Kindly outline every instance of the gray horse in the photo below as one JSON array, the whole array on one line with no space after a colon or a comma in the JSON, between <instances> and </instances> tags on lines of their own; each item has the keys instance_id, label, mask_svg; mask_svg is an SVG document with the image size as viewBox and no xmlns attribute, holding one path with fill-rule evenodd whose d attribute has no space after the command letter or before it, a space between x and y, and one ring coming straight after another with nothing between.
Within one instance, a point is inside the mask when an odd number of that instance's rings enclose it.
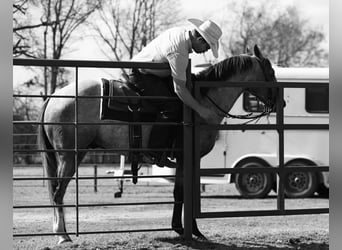
<instances>
[{"instance_id":1,"label":"gray horse","mask_svg":"<svg viewBox=\"0 0 342 250\"><path fill-rule=\"evenodd\" d=\"M44 104L41 115L41 122L48 123L39 127L39 143L40 149L48 151L42 153L43 163L48 177L53 177L48 180L49 193L51 202L54 206L53 232L58 234L58 243L66 242L71 240L66 231L63 206L61 207L68 184L75 173L75 169L85 156L86 151L78 152L77 158L78 162L75 165L75 153L71 151L63 151L53 152L48 149L59 150L74 149L75 135L75 130L73 125L54 124L52 123L75 122L75 98L49 98ZM78 122L90 122L101 123L94 125L78 125L78 149L87 149L96 147L108 149L115 148L129 148L129 129L127 125L101 125L107 122L99 120L100 98L79 98L78 103ZM250 81L254 82L265 81L276 82L274 71L269 60L263 57L259 49L255 46L253 55L245 54L228 58L206 69L193 77L195 81ZM254 94L269 108L273 108L276 102L276 93L275 88L251 88L233 87L225 88L206 88L198 101L203 105L208 107L217 113L216 124L220 124L224 116L223 111L228 112L243 91L248 91ZM174 190L174 198L175 202L172 219L172 227L178 234L183 234L182 220L183 186L183 168L179 166L176 171L176 176ZM201 156L206 155L214 147L217 131L211 130L201 131L200 143ZM78 89L79 96L101 96L101 86L100 81L89 81L80 82ZM75 95L75 85L71 84L55 92L56 95ZM142 130L143 138L142 147L146 148L151 129L150 125L143 125ZM193 234L200 237L204 237L199 230L195 220L193 220ZM182 158L177 156L177 162L182 166ZM212 101L215 100L215 106Z\"/></svg>"}]
</instances>

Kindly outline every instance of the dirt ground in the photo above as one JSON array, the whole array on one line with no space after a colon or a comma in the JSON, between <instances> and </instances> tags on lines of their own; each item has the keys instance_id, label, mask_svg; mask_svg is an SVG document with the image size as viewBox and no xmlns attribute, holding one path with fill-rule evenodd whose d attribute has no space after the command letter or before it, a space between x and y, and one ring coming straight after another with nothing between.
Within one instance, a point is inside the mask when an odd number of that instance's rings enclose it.
<instances>
[{"instance_id":1,"label":"dirt ground","mask_svg":"<svg viewBox=\"0 0 342 250\"><path fill-rule=\"evenodd\" d=\"M71 236L73 242L57 246L56 236L30 236L13 238L13 249L118 249L138 249L142 250L153 249L251 249L329 249L329 214L230 218L208 219L197 219L198 225L202 233L206 236L207 240L194 239L187 242L170 229L173 204L163 205L150 205L83 207L79 209L79 236L75 237L76 227L76 208L66 208L67 229ZM147 202L154 202L173 201L173 185L142 181L135 185L130 182L124 182L124 192L121 198L114 198L114 192L118 191L116 180L98 180L98 189L95 193L93 180L83 181L79 180L79 204ZM273 192L267 199L244 199L240 198L234 186L235 185L207 185L201 199L201 212L273 209L277 208L277 199ZM13 212L13 234L52 233L52 208L15 208ZM13 187L13 206L28 205L49 205L46 182L29 180L31 181L15 181ZM329 208L329 199L325 198L314 197L309 199L286 199L284 208ZM42 170L29 168L17 168L14 172L14 177L31 176L39 176ZM164 230L153 232L88 234L89 231L107 231L130 230L160 229ZM75 204L75 182L71 181L65 199L65 204ZM98 170L100 176L105 175L106 167ZM91 170L85 170L84 174L89 174Z\"/></svg>"}]
</instances>

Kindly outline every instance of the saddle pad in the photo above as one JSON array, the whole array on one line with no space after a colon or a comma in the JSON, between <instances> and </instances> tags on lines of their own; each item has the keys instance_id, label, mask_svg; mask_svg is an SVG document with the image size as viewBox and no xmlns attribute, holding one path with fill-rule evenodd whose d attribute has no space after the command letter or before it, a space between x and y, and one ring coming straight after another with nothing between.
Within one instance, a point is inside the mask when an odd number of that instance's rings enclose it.
<instances>
[{"instance_id":1,"label":"saddle pad","mask_svg":"<svg viewBox=\"0 0 342 250\"><path fill-rule=\"evenodd\" d=\"M117 110L118 108L118 104L130 105L130 104L134 105L138 105L140 100L136 99L132 99L126 98L125 97L132 96L136 97L140 96L139 94L132 90L127 87L122 81L114 80L110 80L102 79L102 81L108 81L109 91L109 97L108 108ZM122 97L124 98L112 98L114 97Z\"/></svg>"},{"instance_id":2,"label":"saddle pad","mask_svg":"<svg viewBox=\"0 0 342 250\"><path fill-rule=\"evenodd\" d=\"M143 108L138 111L133 117L133 113L129 105L130 103L128 99L110 98L110 93L116 92L114 89L110 90L110 84L122 85L123 83L119 81L110 81L106 79L102 79L101 97L102 95L100 106L100 120L115 120L131 122L151 122L155 121L156 117L156 113L152 110L147 108ZM117 96L125 96L124 93L120 93L118 90ZM137 115L139 118L138 120L136 119Z\"/></svg>"}]
</instances>

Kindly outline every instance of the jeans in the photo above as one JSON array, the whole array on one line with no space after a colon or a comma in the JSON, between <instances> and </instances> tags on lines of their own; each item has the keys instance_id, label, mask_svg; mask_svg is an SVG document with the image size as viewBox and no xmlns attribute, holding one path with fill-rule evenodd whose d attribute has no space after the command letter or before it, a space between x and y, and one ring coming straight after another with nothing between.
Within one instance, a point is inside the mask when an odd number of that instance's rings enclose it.
<instances>
[{"instance_id":1,"label":"jeans","mask_svg":"<svg viewBox=\"0 0 342 250\"><path fill-rule=\"evenodd\" d=\"M174 91L173 80L171 76L163 78L150 74L146 74L140 73L137 69L133 69L129 75L129 83L133 85L135 89L139 92L141 96L156 96L177 97L177 100L161 100L155 99L147 100L150 104L157 108L158 112L156 118L156 122L179 122L182 118L182 101L177 96ZM152 128L148 145L149 148L170 148L175 138L177 131L177 127L172 125L154 125ZM152 153L153 157L159 159L164 152L158 151L153 151Z\"/></svg>"}]
</instances>

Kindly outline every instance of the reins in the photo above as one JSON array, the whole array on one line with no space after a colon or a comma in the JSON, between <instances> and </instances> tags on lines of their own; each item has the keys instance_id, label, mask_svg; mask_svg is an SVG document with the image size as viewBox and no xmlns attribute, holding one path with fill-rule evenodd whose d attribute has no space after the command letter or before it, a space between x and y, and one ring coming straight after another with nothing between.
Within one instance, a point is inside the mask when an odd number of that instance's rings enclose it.
<instances>
[{"instance_id":1,"label":"reins","mask_svg":"<svg viewBox=\"0 0 342 250\"><path fill-rule=\"evenodd\" d=\"M259 114L253 116L254 113L253 112L243 115L237 115L231 114L222 109L216 102L206 94L205 93L206 98L224 115L220 115L223 117L237 119L249 119L252 121L254 120L270 114L272 109L268 108Z\"/></svg>"},{"instance_id":2,"label":"reins","mask_svg":"<svg viewBox=\"0 0 342 250\"><path fill-rule=\"evenodd\" d=\"M206 92L205 97L224 115L220 115L223 117L235 119L241 119L250 120L245 123L245 124L249 123L257 119L259 120L261 117L265 116L269 116L272 111L272 107L268 107L266 103L264 106L264 110L259 114L255 115L252 115L255 113L251 112L250 113L243 115L237 115L231 114L220 107L213 99L209 97L207 93ZM262 60L261 60L258 58L256 58L259 63L266 81L269 81L269 78L266 73ZM259 99L259 98L256 94L255 96Z\"/></svg>"}]
</instances>

